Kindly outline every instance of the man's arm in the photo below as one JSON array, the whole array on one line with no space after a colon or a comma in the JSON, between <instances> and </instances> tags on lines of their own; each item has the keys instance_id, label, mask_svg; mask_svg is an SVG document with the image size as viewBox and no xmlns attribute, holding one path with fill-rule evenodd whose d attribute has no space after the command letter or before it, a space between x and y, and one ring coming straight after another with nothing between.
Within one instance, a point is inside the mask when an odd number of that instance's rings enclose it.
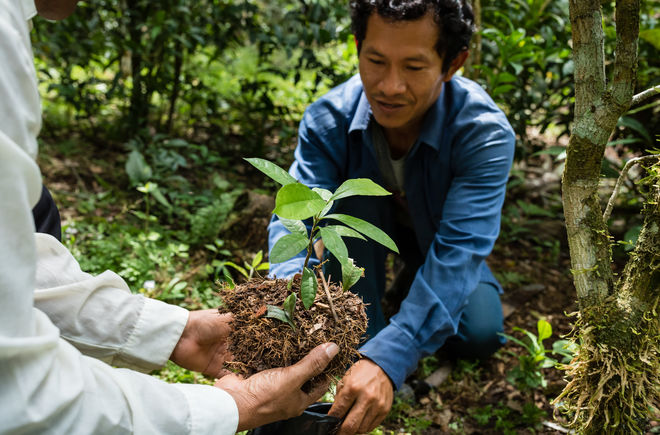
<instances>
[{"instance_id":1,"label":"man's arm","mask_svg":"<svg viewBox=\"0 0 660 435\"><path fill-rule=\"evenodd\" d=\"M162 367L167 361L181 336L188 319L188 313L185 309L131 293L123 279L109 270L95 277L82 271L70 252L52 236L44 234L34 234L37 250L37 265L34 297L35 307L43 311L60 330L60 335L84 354L104 361L112 365L147 371Z\"/></svg>"},{"instance_id":2,"label":"man's arm","mask_svg":"<svg viewBox=\"0 0 660 435\"><path fill-rule=\"evenodd\" d=\"M467 144L461 152L453 155L455 173L444 204L442 217L423 264L418 271L407 296L402 303L399 312L391 319L389 324L362 347L361 352L382 367L398 388L415 369L419 359L434 352L442 346L448 337L456 334L460 317L469 295L477 287L480 277L479 270L483 261L490 253L499 232L501 209L504 200L506 184L513 155L514 139L512 132L504 128L479 133L461 132L461 144ZM403 360L393 355L407 355Z\"/></svg>"}]
</instances>

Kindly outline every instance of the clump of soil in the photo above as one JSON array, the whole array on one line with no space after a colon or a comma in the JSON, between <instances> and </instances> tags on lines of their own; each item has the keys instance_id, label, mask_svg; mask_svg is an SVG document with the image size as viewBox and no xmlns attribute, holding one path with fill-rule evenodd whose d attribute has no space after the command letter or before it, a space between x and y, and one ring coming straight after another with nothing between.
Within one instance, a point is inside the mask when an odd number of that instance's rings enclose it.
<instances>
[{"instance_id":1,"label":"clump of soil","mask_svg":"<svg viewBox=\"0 0 660 435\"><path fill-rule=\"evenodd\" d=\"M324 372L312 381L312 383L332 381L341 376L359 355L357 348L366 330L367 320L363 301L356 295L333 284L328 287L339 322L335 321L321 281L314 304L306 311L299 297L296 303L295 318L295 330L288 324L277 319L265 317L267 304L282 307L285 298L294 290L299 296L300 275L295 275L291 289L287 288L289 280L279 279L268 280L260 278L251 280L232 289L226 287L220 290L225 305L220 308L220 312L231 312L233 316L231 342L229 348L233 356L233 361L225 363L228 369L243 375L248 376L266 369L289 366L296 363L315 347L326 342L335 342L339 347L339 353L330 363Z\"/></svg>"}]
</instances>

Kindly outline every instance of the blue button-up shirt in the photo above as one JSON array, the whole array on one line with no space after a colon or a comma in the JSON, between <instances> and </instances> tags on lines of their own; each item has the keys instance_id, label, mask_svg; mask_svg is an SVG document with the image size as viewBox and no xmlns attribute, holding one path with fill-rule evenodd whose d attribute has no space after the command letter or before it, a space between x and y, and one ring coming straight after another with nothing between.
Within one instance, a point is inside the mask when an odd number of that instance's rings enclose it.
<instances>
[{"instance_id":1,"label":"blue button-up shirt","mask_svg":"<svg viewBox=\"0 0 660 435\"><path fill-rule=\"evenodd\" d=\"M407 156L404 185L411 219L420 249L426 256L398 313L390 319L390 323L362 346L360 352L380 366L398 388L415 369L419 359L438 350L448 337L456 334L460 316L470 294L482 280L499 286L485 263L499 232L501 210L514 150L514 133L503 113L481 87L468 79L456 76L445 84L438 99L425 115L420 134ZM306 110L299 128L299 140L290 174L307 186L335 190L343 181L353 178L370 178L378 182L382 180L368 127L373 118L358 75L329 92ZM271 265L271 274L280 277L291 276L301 270L304 257L302 253L287 262ZM269 243L271 248L278 239L288 232L275 217L269 227Z\"/></svg>"}]
</instances>

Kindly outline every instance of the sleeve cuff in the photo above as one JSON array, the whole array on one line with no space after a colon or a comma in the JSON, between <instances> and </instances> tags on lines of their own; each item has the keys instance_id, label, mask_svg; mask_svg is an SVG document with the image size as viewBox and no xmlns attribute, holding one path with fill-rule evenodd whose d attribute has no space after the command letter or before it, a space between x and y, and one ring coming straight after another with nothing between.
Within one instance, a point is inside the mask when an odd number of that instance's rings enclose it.
<instances>
[{"instance_id":1,"label":"sleeve cuff","mask_svg":"<svg viewBox=\"0 0 660 435\"><path fill-rule=\"evenodd\" d=\"M126 367L126 363L132 368L147 371L155 370L162 367L167 362L183 331L188 319L188 311L184 308L172 305L154 299L144 298L144 304L139 317L132 333L117 357Z\"/></svg>"},{"instance_id":2,"label":"sleeve cuff","mask_svg":"<svg viewBox=\"0 0 660 435\"><path fill-rule=\"evenodd\" d=\"M421 355L420 351L416 347L412 339L393 323L390 323L373 338L365 343L359 350L362 355L373 361L381 367L390 378L397 390L401 387L407 376L411 374L416 368Z\"/></svg>"},{"instance_id":3,"label":"sleeve cuff","mask_svg":"<svg viewBox=\"0 0 660 435\"><path fill-rule=\"evenodd\" d=\"M207 434L212 435L231 435L235 434L238 426L238 410L234 399L226 392L218 388L206 385L180 384L172 384L176 387L184 394L188 403L190 411L190 433L197 435Z\"/></svg>"}]
</instances>

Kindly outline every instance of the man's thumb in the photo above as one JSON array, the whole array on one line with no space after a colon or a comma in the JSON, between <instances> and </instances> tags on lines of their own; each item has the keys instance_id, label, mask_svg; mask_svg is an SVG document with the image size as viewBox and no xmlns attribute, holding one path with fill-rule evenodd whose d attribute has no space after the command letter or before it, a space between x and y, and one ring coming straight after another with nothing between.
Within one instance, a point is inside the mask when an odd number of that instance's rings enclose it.
<instances>
[{"instance_id":1,"label":"man's thumb","mask_svg":"<svg viewBox=\"0 0 660 435\"><path fill-rule=\"evenodd\" d=\"M297 371L301 385L312 377L321 373L332 359L335 357L339 350L338 346L334 343L326 343L316 347L306 356L292 367Z\"/></svg>"}]
</instances>

